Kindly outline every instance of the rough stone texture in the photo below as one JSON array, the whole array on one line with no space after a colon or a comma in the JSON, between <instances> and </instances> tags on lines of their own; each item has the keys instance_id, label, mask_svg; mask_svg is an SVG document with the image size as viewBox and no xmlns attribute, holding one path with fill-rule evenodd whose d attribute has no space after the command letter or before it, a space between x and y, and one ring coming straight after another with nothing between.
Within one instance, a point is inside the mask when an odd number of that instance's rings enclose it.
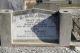
<instances>
[{"instance_id":1,"label":"rough stone texture","mask_svg":"<svg viewBox=\"0 0 80 53\"><path fill-rule=\"evenodd\" d=\"M80 53L80 50L77 46L75 49L71 50L70 48L62 47L0 47L0 53Z\"/></svg>"}]
</instances>

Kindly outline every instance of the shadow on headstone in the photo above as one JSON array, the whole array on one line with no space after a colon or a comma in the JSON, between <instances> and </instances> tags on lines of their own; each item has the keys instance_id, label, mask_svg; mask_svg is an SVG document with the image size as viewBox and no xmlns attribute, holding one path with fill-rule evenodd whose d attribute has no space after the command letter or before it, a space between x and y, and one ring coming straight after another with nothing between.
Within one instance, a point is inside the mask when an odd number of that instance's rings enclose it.
<instances>
[{"instance_id":1,"label":"shadow on headstone","mask_svg":"<svg viewBox=\"0 0 80 53\"><path fill-rule=\"evenodd\" d=\"M58 20L60 20L60 16L58 15L61 13L57 12L56 13L51 15L51 16L44 20L40 22L36 25L31 28L31 29L41 41L49 43L59 43L59 25L60 21Z\"/></svg>"}]
</instances>

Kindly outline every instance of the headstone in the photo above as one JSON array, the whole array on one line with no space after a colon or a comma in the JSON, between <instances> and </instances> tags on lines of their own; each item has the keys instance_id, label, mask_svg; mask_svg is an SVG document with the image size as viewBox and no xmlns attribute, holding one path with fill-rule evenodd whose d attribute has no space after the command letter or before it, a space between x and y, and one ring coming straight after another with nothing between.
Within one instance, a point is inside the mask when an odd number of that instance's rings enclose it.
<instances>
[{"instance_id":1,"label":"headstone","mask_svg":"<svg viewBox=\"0 0 80 53\"><path fill-rule=\"evenodd\" d=\"M13 41L15 41L19 40L17 41L22 40L41 40L43 42L48 42L45 40L54 40L52 42L56 40L58 40L58 32L60 31L57 31L57 27L58 23L56 26L57 21L56 19L56 15L54 18L54 16L50 14L38 13L28 13L30 14L25 14L14 16L12 17L11 30L11 36Z\"/></svg>"}]
</instances>

